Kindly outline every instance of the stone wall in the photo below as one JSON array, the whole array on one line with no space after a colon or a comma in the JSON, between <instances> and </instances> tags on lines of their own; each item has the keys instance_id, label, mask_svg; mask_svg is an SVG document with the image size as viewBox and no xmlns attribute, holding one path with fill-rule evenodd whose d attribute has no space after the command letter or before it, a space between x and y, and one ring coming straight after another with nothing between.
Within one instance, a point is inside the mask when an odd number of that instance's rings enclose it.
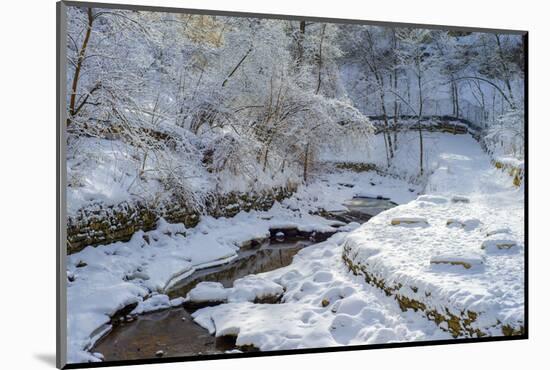
<instances>
[{"instance_id":1,"label":"stone wall","mask_svg":"<svg viewBox=\"0 0 550 370\"><path fill-rule=\"evenodd\" d=\"M196 226L200 222L201 213L178 201L153 208L144 203L138 202L125 202L115 205L106 205L98 203L78 211L76 215L68 218L67 223L67 254L78 252L88 245L106 244L118 241L128 241L137 230L148 231L154 229L159 218L163 216L169 223L182 223L189 228ZM203 213L216 217L232 217L241 211L260 210L267 210L272 207L275 201L280 201L290 196L295 191L297 187L277 188L268 191L248 193L240 193L234 192L221 195L213 195L209 197Z\"/></svg>"},{"instance_id":2,"label":"stone wall","mask_svg":"<svg viewBox=\"0 0 550 370\"><path fill-rule=\"evenodd\" d=\"M444 119L440 117L433 117L437 120L434 122L425 120L414 124L397 124L390 123L387 129L384 128L381 124L377 124L374 133L377 134L381 133L386 130L388 131L406 131L423 129L423 131L434 132L440 132L452 134L460 134L460 135L469 133L469 124L457 119ZM382 119L379 117L374 117L378 120Z\"/></svg>"},{"instance_id":3,"label":"stone wall","mask_svg":"<svg viewBox=\"0 0 550 370\"><path fill-rule=\"evenodd\" d=\"M498 169L504 171L510 175L512 179L514 186L518 187L522 184L525 175L524 168L513 165L509 163L504 163L497 160L493 160L493 165Z\"/></svg>"},{"instance_id":4,"label":"stone wall","mask_svg":"<svg viewBox=\"0 0 550 370\"><path fill-rule=\"evenodd\" d=\"M403 284L396 282L387 282L370 272L368 266L354 262L350 255L351 251L350 247L345 246L342 255L342 259L349 269L354 275L363 277L366 283L382 290L386 295L395 299L403 312L411 310L422 314L428 319L435 322L438 326L445 322L446 324L446 329L454 338L461 337L479 338L492 335L491 329L496 329L501 331L503 336L520 336L525 334L525 330L523 325L512 326L508 325L504 325L497 320L496 324L491 324L488 328L477 324L478 317L484 312L476 312L465 309L460 310L460 314L452 314L450 307L430 307L427 302L423 302L413 297L409 297L402 291ZM417 293L419 288L411 286L411 291ZM433 293L430 292L423 292L427 298Z\"/></svg>"}]
</instances>

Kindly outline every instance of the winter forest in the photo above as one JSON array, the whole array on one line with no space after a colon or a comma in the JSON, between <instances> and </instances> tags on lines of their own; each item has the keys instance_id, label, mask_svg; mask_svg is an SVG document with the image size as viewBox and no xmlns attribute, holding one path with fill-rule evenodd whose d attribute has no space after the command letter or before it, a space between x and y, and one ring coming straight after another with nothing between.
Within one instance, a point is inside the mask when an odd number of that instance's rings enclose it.
<instances>
[{"instance_id":1,"label":"winter forest","mask_svg":"<svg viewBox=\"0 0 550 370\"><path fill-rule=\"evenodd\" d=\"M112 360L466 338L524 335L524 219L525 67L523 38L521 32L480 32L352 23L324 23L309 19L275 19L93 8L68 7L66 44L67 230L68 361L73 363Z\"/></svg>"}]
</instances>

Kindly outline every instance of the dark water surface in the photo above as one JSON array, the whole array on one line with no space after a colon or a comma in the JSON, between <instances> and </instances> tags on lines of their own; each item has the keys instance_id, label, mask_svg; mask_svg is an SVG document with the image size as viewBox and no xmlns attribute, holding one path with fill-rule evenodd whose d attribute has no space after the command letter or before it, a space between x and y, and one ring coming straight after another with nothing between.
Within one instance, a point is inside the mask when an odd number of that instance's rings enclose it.
<instances>
[{"instance_id":1,"label":"dark water surface","mask_svg":"<svg viewBox=\"0 0 550 370\"><path fill-rule=\"evenodd\" d=\"M163 357L184 356L193 356L203 354L219 354L235 348L235 338L216 338L194 322L188 310L182 307L178 307L137 316L132 322L127 322L116 325L110 333L97 342L91 352L100 352L106 361L145 359L160 356L160 350ZM217 281L230 288L234 281L247 275L270 271L289 265L296 253L303 248L328 238L330 234L319 235L289 234L282 241L275 238L276 230L272 230L271 239L247 248L243 248L236 259L227 264L200 270L173 285L167 293L171 298L184 296L201 281ZM350 210L346 212L335 212L331 214L332 218L347 222L365 222L373 216L396 205L388 199L361 197L355 197L343 204Z\"/></svg>"},{"instance_id":2,"label":"dark water surface","mask_svg":"<svg viewBox=\"0 0 550 370\"><path fill-rule=\"evenodd\" d=\"M100 352L104 357L105 361L109 361L153 358L162 350L162 357L179 356L191 356L201 354L218 354L235 348L234 338L216 338L194 322L188 310L182 307L138 315L134 321L122 323L114 327L109 334L97 342L92 352ZM201 281L216 281L221 283L226 287L231 287L236 279L249 275L273 270L290 264L295 254L304 247L311 245L313 241L280 242L272 241L244 251L240 253L238 258L227 264L201 270L177 283L169 290L168 295L172 297L184 296Z\"/></svg>"}]
</instances>

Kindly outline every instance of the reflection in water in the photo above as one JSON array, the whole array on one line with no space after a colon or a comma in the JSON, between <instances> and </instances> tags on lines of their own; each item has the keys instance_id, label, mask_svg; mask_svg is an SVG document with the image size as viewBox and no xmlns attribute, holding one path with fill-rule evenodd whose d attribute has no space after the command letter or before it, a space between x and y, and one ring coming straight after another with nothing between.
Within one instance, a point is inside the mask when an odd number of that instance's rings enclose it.
<instances>
[{"instance_id":1,"label":"reflection in water","mask_svg":"<svg viewBox=\"0 0 550 370\"><path fill-rule=\"evenodd\" d=\"M364 215L374 216L382 212L391 208L395 207L397 204L393 202L386 198L355 197L348 201L344 202L344 205L352 212Z\"/></svg>"},{"instance_id":2,"label":"reflection in water","mask_svg":"<svg viewBox=\"0 0 550 370\"><path fill-rule=\"evenodd\" d=\"M93 351L102 353L106 361L154 358L157 351L163 351L164 357L177 356L191 356L199 354L218 354L235 348L234 338L215 338L204 329L195 323L186 308L180 307L172 309L137 316L135 321L116 326L111 333L96 343ZM235 260L228 264L201 270L176 284L168 293L172 297L184 296L201 281L218 281L226 287L231 287L236 279L249 275L273 270L290 264L294 255L301 249L313 243L307 241L300 241L292 243L285 242L261 245L254 250L246 250Z\"/></svg>"},{"instance_id":3,"label":"reflection in water","mask_svg":"<svg viewBox=\"0 0 550 370\"><path fill-rule=\"evenodd\" d=\"M141 359L153 358L161 350L164 357L183 356L193 356L203 354L218 354L235 348L234 338L215 338L194 322L188 311L182 307L137 316L133 322L128 322L118 325L105 337L98 341L92 351L102 353L106 361ZM240 251L237 259L225 265L203 269L176 283L167 294L172 298L185 295L201 281L217 281L230 288L236 279L252 274L270 271L290 264L295 254L301 249L313 243L297 231L290 241L287 234L286 241L278 242L273 238L268 242ZM360 197L355 197L343 204L350 210L346 212L333 212L328 216L344 222L365 222L373 216L397 205L387 199ZM316 237L309 235L317 242L326 239L330 234L320 234Z\"/></svg>"},{"instance_id":4,"label":"reflection in water","mask_svg":"<svg viewBox=\"0 0 550 370\"><path fill-rule=\"evenodd\" d=\"M269 271L289 265L297 252L304 247L312 244L312 242L306 241L301 241L294 243L281 243L273 242L266 244L255 250L249 250L245 251L235 260L228 264L205 269L199 271L187 278L173 285L168 294L172 298L184 296L200 282L205 281L216 281L222 283L224 287L231 287L235 280L251 274L256 274Z\"/></svg>"},{"instance_id":5,"label":"reflection in water","mask_svg":"<svg viewBox=\"0 0 550 370\"><path fill-rule=\"evenodd\" d=\"M349 210L339 212L331 211L330 216L340 221L347 222L345 223L354 222L363 223L367 221L372 217L384 211L396 206L397 204L386 198L379 197L379 198L357 196L343 203L343 204Z\"/></svg>"},{"instance_id":6,"label":"reflection in water","mask_svg":"<svg viewBox=\"0 0 550 370\"><path fill-rule=\"evenodd\" d=\"M138 316L134 322L122 324L114 329L110 334L97 343L93 351L102 353L106 361L127 360L154 358L159 351L163 351L164 357L177 356L190 356L200 354L211 354L222 353L227 350L234 348L234 344L223 339L217 340L204 329L195 323L189 313L183 307L155 312Z\"/></svg>"}]
</instances>

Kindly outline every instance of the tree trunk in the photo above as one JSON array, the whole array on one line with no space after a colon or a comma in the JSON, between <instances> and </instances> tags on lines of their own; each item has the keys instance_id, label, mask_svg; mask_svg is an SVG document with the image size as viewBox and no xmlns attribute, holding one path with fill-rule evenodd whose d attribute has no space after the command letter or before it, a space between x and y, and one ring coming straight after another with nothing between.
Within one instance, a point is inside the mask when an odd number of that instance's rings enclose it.
<instances>
[{"instance_id":1,"label":"tree trunk","mask_svg":"<svg viewBox=\"0 0 550 370\"><path fill-rule=\"evenodd\" d=\"M388 147L388 143L387 138L385 130L383 133L385 148L386 157L387 163L387 167L391 166L390 165L390 160Z\"/></svg>"},{"instance_id":2,"label":"tree trunk","mask_svg":"<svg viewBox=\"0 0 550 370\"><path fill-rule=\"evenodd\" d=\"M510 108L515 109L514 97L512 91L510 79L510 75L508 67L505 60L504 55L501 44L500 37L499 35L495 33L495 37L497 42L499 59L500 59L501 66L504 72L504 81L509 94L510 102L512 106L513 107Z\"/></svg>"},{"instance_id":3,"label":"tree trunk","mask_svg":"<svg viewBox=\"0 0 550 370\"><path fill-rule=\"evenodd\" d=\"M391 135L389 131L389 126L387 112L385 106L385 105L382 101L382 106L384 121L384 135L387 136L387 143L389 151L389 157L390 159L394 157L394 154L392 144ZM384 99L384 95L382 93L382 99ZM390 164L388 159L388 168Z\"/></svg>"},{"instance_id":4,"label":"tree trunk","mask_svg":"<svg viewBox=\"0 0 550 370\"><path fill-rule=\"evenodd\" d=\"M423 140L422 129L420 125L419 126L419 132L420 150L420 174L422 177L424 173L423 166Z\"/></svg>"},{"instance_id":5,"label":"tree trunk","mask_svg":"<svg viewBox=\"0 0 550 370\"><path fill-rule=\"evenodd\" d=\"M455 83L454 86L454 92L456 108L456 118L459 118L460 116L460 110L459 99L458 84Z\"/></svg>"},{"instance_id":6,"label":"tree trunk","mask_svg":"<svg viewBox=\"0 0 550 370\"><path fill-rule=\"evenodd\" d=\"M263 163L263 172L265 172L267 167L268 156L269 152L269 147L266 147L264 154Z\"/></svg>"},{"instance_id":7,"label":"tree trunk","mask_svg":"<svg viewBox=\"0 0 550 370\"><path fill-rule=\"evenodd\" d=\"M322 73L322 49L325 32L326 26L326 24L323 24L321 32L321 34L319 46L319 50L318 69L318 79L317 86L315 94L318 94L320 89L322 80L321 81Z\"/></svg>"},{"instance_id":8,"label":"tree trunk","mask_svg":"<svg viewBox=\"0 0 550 370\"><path fill-rule=\"evenodd\" d=\"M303 177L304 183L307 183L308 172L308 168L309 162L308 164L309 158L309 141L306 145L305 151L304 162L303 173Z\"/></svg>"},{"instance_id":9,"label":"tree trunk","mask_svg":"<svg viewBox=\"0 0 550 370\"><path fill-rule=\"evenodd\" d=\"M399 114L398 109L398 105L397 98L398 97L394 96L394 107L393 111L394 119L393 118L394 133L393 144L394 154L396 150L397 152L397 134L398 114ZM397 92L398 85L397 80L397 71L394 67L393 84L393 90Z\"/></svg>"},{"instance_id":10,"label":"tree trunk","mask_svg":"<svg viewBox=\"0 0 550 370\"><path fill-rule=\"evenodd\" d=\"M70 124L73 117L76 113L76 98L78 86L79 79L82 67L86 52L87 47L91 34L94 19L92 11L92 8L88 8L88 22L86 31L81 49L80 49L73 78L72 85L72 89L70 98L69 109L69 116L66 123L68 127L69 123Z\"/></svg>"},{"instance_id":11,"label":"tree trunk","mask_svg":"<svg viewBox=\"0 0 550 370\"><path fill-rule=\"evenodd\" d=\"M306 22L304 21L300 21L299 26L299 32L297 40L297 51L296 66L299 67L301 66L303 62L304 52L304 44L303 46L306 26Z\"/></svg>"},{"instance_id":12,"label":"tree trunk","mask_svg":"<svg viewBox=\"0 0 550 370\"><path fill-rule=\"evenodd\" d=\"M418 86L419 92L419 108L418 115L419 137L419 146L420 146L419 150L420 154L420 174L422 177L424 173L423 166L423 153L424 149L423 144L423 139L421 122L420 122L423 112L423 105L422 82L422 78L420 72L417 77Z\"/></svg>"},{"instance_id":13,"label":"tree trunk","mask_svg":"<svg viewBox=\"0 0 550 370\"><path fill-rule=\"evenodd\" d=\"M453 117L457 117L458 115L458 113L456 109L456 97L455 92L456 92L455 88L456 82L455 83L453 78L453 82L451 84L451 98L453 106Z\"/></svg>"}]
</instances>

